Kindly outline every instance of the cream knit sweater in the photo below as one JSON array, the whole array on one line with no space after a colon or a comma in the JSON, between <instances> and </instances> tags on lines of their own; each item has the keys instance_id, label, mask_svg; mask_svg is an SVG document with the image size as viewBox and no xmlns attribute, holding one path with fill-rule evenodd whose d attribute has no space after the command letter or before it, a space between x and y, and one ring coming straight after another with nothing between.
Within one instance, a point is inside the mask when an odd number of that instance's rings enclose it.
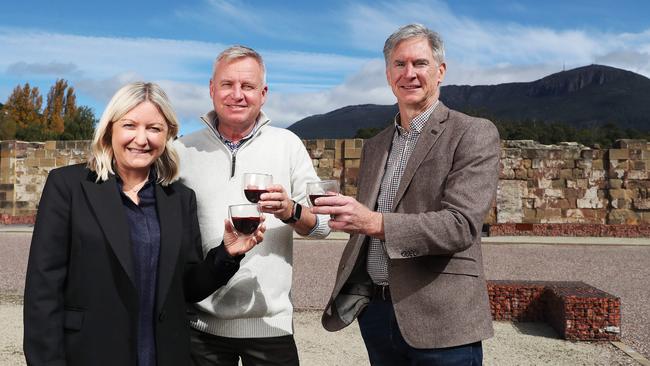
<instances>
[{"instance_id":1,"label":"cream knit sweater","mask_svg":"<svg viewBox=\"0 0 650 366\"><path fill-rule=\"evenodd\" d=\"M181 181L196 192L199 218L204 254L221 243L224 227L223 220L228 217L227 206L234 204L248 203L243 193L242 180L245 172L267 173L273 175L273 184L281 184L293 199L306 206L306 182L318 179L309 156L301 140L289 130L269 126L270 121L262 111L258 119L259 127L253 136L238 149L234 158L229 150L219 138L214 129L215 114L213 110L201 119L208 124L205 128L177 140L174 145L180 155ZM197 304L199 316L191 325L196 329L216 335L237 338L270 337L293 334L291 300L293 228L267 213L265 223L267 228L263 242L248 253L242 261L240 269L228 283L203 301ZM319 216L319 223L310 234L310 238L321 238L330 234L326 216Z\"/></svg>"}]
</instances>

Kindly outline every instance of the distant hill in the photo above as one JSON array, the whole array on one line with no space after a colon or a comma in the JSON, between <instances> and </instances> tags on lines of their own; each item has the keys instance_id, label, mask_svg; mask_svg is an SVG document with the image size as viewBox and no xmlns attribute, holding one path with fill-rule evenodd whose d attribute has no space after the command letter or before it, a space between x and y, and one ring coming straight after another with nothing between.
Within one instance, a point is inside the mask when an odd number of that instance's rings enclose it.
<instances>
[{"instance_id":1,"label":"distant hill","mask_svg":"<svg viewBox=\"0 0 650 366\"><path fill-rule=\"evenodd\" d=\"M360 128L386 127L398 112L397 105L385 105L365 104L345 107L323 114L314 115L303 119L291 125L288 129L295 133L303 139L328 138L353 138Z\"/></svg>"},{"instance_id":2,"label":"distant hill","mask_svg":"<svg viewBox=\"0 0 650 366\"><path fill-rule=\"evenodd\" d=\"M478 115L501 121L560 122L581 128L597 126L612 123L621 128L631 128L642 131L650 131L650 79L629 71L601 65L591 65L553 74L532 82L508 83L495 85L463 86L451 85L442 87L440 99L449 107L474 115ZM303 138L352 138L360 128L383 127L391 122L397 111L396 105L389 106L375 105L360 105L345 107L325 114L310 116L291 125L289 129Z\"/></svg>"}]
</instances>

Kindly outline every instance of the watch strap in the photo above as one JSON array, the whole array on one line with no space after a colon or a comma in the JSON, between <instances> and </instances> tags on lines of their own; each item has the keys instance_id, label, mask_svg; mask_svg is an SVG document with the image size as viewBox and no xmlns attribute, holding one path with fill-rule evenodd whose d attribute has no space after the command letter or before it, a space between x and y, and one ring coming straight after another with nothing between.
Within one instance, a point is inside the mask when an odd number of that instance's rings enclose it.
<instances>
[{"instance_id":1,"label":"watch strap","mask_svg":"<svg viewBox=\"0 0 650 366\"><path fill-rule=\"evenodd\" d=\"M284 220L280 220L284 223L289 224L297 222L300 219L302 210L302 206L294 200L292 200L293 202L293 206L292 215L288 218Z\"/></svg>"}]
</instances>

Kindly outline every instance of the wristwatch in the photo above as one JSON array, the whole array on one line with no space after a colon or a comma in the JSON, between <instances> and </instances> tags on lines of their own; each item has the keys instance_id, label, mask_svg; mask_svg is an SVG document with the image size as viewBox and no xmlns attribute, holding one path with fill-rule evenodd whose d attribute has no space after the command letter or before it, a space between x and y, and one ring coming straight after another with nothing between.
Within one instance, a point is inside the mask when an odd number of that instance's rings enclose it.
<instances>
[{"instance_id":1,"label":"wristwatch","mask_svg":"<svg viewBox=\"0 0 650 366\"><path fill-rule=\"evenodd\" d=\"M302 210L302 206L298 203L292 199L293 203L293 208L292 215L288 218L284 220L280 220L284 223L289 224L297 222L300 219Z\"/></svg>"}]
</instances>

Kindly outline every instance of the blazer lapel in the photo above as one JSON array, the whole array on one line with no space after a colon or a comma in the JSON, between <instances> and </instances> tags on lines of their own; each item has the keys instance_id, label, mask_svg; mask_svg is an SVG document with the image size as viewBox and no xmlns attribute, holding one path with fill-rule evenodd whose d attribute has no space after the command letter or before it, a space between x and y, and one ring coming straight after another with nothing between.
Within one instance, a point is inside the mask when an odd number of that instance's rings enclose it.
<instances>
[{"instance_id":1,"label":"blazer lapel","mask_svg":"<svg viewBox=\"0 0 650 366\"><path fill-rule=\"evenodd\" d=\"M445 128L444 122L448 119L449 109L440 101L437 107L436 107L423 128L416 144L415 148L408 161L393 202L392 211L395 211L396 207L403 196L415 173L427 155L434 145Z\"/></svg>"},{"instance_id":2,"label":"blazer lapel","mask_svg":"<svg viewBox=\"0 0 650 366\"><path fill-rule=\"evenodd\" d=\"M394 130L394 126L383 131L375 138L368 141L367 150L364 156L364 160L360 174L360 180L358 190L359 195L358 200L372 210L375 208L386 164L391 146Z\"/></svg>"},{"instance_id":3,"label":"blazer lapel","mask_svg":"<svg viewBox=\"0 0 650 366\"><path fill-rule=\"evenodd\" d=\"M164 304L175 270L181 243L182 224L183 220L181 208L180 196L176 194L172 187L165 187L155 184L157 208L160 226L160 254L159 261L157 297L156 305L159 311Z\"/></svg>"},{"instance_id":4,"label":"blazer lapel","mask_svg":"<svg viewBox=\"0 0 650 366\"><path fill-rule=\"evenodd\" d=\"M82 186L92 209L96 216L105 236L109 243L119 262L134 286L135 282L134 267L129 233L129 229L121 198L117 186L115 176L111 175L107 181L98 183L94 182L94 176L90 174L88 180L82 182Z\"/></svg>"}]
</instances>

